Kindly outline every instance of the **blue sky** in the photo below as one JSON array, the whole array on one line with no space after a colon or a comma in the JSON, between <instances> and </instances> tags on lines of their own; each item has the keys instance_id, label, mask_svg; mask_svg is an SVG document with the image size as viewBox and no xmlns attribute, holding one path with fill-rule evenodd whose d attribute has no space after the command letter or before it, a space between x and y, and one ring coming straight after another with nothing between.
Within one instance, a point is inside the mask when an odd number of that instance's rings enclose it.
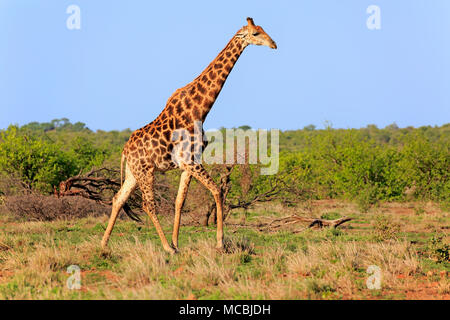
<instances>
[{"instance_id":1,"label":"blue sky","mask_svg":"<svg viewBox=\"0 0 450 320\"><path fill-rule=\"evenodd\" d=\"M394 122L401 126L441 125L450 122L450 0L379 0L207 1L156 1L132 0L128 1L84 0L0 0L0 128L16 123L21 125L33 121L47 122L55 118L68 117L72 122L83 121L92 129L136 129L153 120L160 112L173 91L194 79L222 49L239 28L246 23L245 18L250 15L278 44L278 50L252 46L244 51L205 123L205 128L233 127L246 124L256 128L298 129L312 123L322 128L327 121L337 128L357 128L372 124L382 127ZM70 30L66 28L67 6L77 4L81 10L81 30ZM381 10L381 30L369 30L366 25L368 5L378 5Z\"/></svg>"}]
</instances>

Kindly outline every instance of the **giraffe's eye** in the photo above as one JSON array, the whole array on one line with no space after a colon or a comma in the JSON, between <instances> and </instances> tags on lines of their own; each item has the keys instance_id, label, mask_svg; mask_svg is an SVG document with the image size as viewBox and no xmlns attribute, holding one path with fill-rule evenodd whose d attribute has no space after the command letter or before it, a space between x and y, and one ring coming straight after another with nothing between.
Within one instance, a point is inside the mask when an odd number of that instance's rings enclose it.
<instances>
[{"instance_id":1,"label":"giraffe's eye","mask_svg":"<svg viewBox=\"0 0 450 320\"><path fill-rule=\"evenodd\" d=\"M252 36L257 36L261 33L258 32L256 32L252 34L254 35Z\"/></svg>"}]
</instances>

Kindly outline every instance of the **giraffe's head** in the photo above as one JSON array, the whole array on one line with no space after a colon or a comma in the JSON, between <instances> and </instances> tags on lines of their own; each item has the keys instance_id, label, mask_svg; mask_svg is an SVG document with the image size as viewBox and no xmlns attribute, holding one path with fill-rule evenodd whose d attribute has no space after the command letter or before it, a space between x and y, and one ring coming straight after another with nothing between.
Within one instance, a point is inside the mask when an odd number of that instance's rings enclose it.
<instances>
[{"instance_id":1,"label":"giraffe's head","mask_svg":"<svg viewBox=\"0 0 450 320\"><path fill-rule=\"evenodd\" d=\"M241 38L248 44L260 45L264 45L269 47L273 49L277 49L276 43L271 38L263 29L262 27L255 25L253 19L249 17L247 19L248 25L243 27L238 31L237 36Z\"/></svg>"}]
</instances>

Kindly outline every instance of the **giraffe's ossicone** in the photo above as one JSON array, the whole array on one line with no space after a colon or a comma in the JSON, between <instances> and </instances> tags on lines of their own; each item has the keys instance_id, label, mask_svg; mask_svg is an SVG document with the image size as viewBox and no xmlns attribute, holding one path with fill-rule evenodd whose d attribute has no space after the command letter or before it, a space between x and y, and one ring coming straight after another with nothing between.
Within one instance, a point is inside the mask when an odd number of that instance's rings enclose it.
<instances>
[{"instance_id":1,"label":"giraffe's ossicone","mask_svg":"<svg viewBox=\"0 0 450 320\"><path fill-rule=\"evenodd\" d=\"M119 212L137 186L141 189L143 197L143 208L151 218L160 237L164 248L167 252L174 253L178 248L178 237L182 207L186 196L191 177L198 179L213 195L216 203L217 213L217 248L221 249L223 245L223 228L222 197L220 190L200 163L192 158L205 148L205 141L197 139L194 134L198 128L198 124L202 124L218 96L229 74L245 48L250 44L267 46L273 49L277 48L275 43L260 26L255 25L252 18L247 18L248 24L240 29L233 37L226 46L199 76L186 86L175 91L168 100L166 106L156 119L142 128L134 131L123 149L121 169L126 166L124 183L118 193L114 196L111 216L102 241L102 247L106 247ZM155 204L153 192L154 180L154 174L155 170L164 171L176 168L183 170L175 207L175 219L171 246L167 241L155 213ZM186 150L193 151L189 155L183 154ZM184 133L177 136L178 131ZM191 139L186 139L187 134Z\"/></svg>"}]
</instances>

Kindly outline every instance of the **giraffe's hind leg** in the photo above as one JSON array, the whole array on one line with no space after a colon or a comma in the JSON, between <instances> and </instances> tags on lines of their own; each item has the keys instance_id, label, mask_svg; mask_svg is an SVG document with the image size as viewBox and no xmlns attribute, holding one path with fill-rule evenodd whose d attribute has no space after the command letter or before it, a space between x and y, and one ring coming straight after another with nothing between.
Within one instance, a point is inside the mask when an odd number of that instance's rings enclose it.
<instances>
[{"instance_id":1,"label":"giraffe's hind leg","mask_svg":"<svg viewBox=\"0 0 450 320\"><path fill-rule=\"evenodd\" d=\"M195 178L203 184L212 194L215 200L217 213L217 243L216 248L221 250L223 247L223 205L222 194L220 189L213 180L208 173L201 164L189 164L182 167L188 172Z\"/></svg>"},{"instance_id":2,"label":"giraffe's hind leg","mask_svg":"<svg viewBox=\"0 0 450 320\"><path fill-rule=\"evenodd\" d=\"M154 197L154 192L153 188L154 184L154 169L150 169L146 175L143 181L139 180L139 186L142 192L143 202L143 210L148 214L152 221L161 240L164 250L172 254L176 253L176 250L170 246L165 236L156 214L156 207Z\"/></svg>"},{"instance_id":3,"label":"giraffe's hind leg","mask_svg":"<svg viewBox=\"0 0 450 320\"><path fill-rule=\"evenodd\" d=\"M103 237L101 244L102 248L106 248L108 241L115 223L118 215L120 211L130 196L137 186L137 182L131 171L127 165L126 169L126 173L125 180L122 186L118 192L113 199L112 210L108 225Z\"/></svg>"},{"instance_id":4,"label":"giraffe's hind leg","mask_svg":"<svg viewBox=\"0 0 450 320\"><path fill-rule=\"evenodd\" d=\"M190 182L192 177L190 173L184 170L181 175L180 181L179 188L175 204L175 214L173 230L172 239L172 244L175 249L178 249L178 239L179 231L181 216L181 212L187 193Z\"/></svg>"}]
</instances>

